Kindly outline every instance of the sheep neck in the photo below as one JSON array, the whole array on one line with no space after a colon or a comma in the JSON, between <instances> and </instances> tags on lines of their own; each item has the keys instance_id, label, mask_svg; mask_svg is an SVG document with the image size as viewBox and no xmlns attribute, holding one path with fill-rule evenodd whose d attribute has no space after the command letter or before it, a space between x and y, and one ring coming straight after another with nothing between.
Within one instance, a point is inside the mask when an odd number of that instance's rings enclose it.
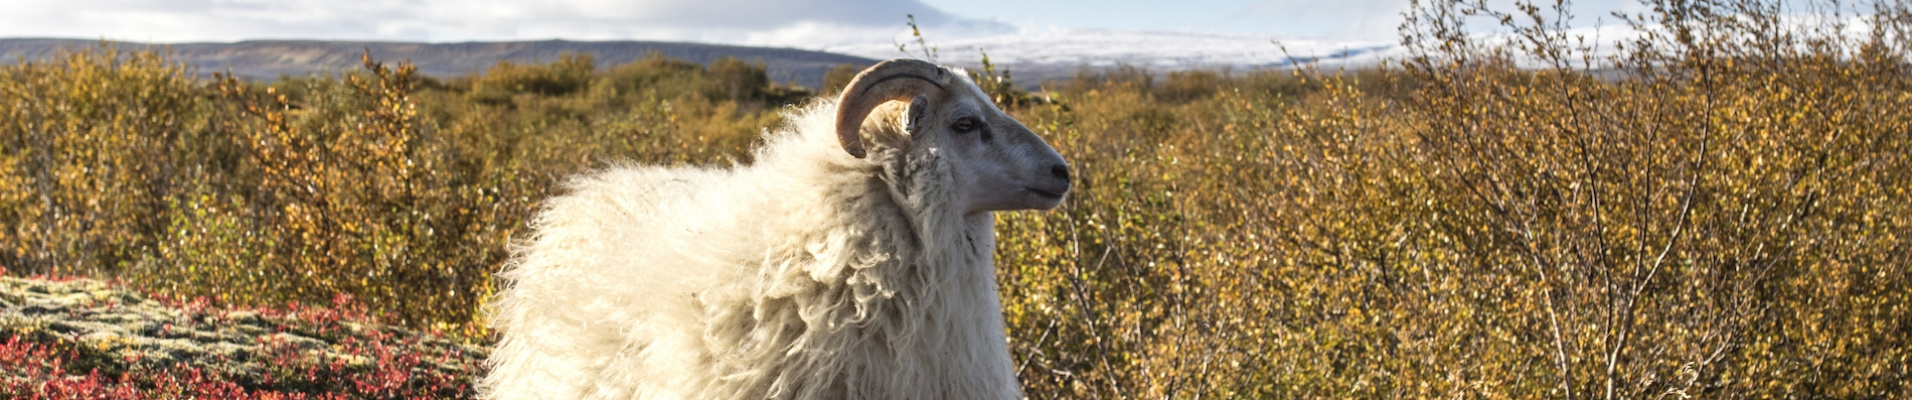
<instances>
[{"instance_id":1,"label":"sheep neck","mask_svg":"<svg viewBox=\"0 0 1912 400\"><path fill-rule=\"evenodd\" d=\"M833 176L865 176L861 179L822 179L823 175L796 182L834 182L814 187L821 203L797 202L793 204L844 204L835 210L791 210L795 225L819 227L773 247L749 310L717 310L707 335L713 349L734 349L714 356L715 366L729 378L712 382L706 391L710 398L898 398L1011 398L1020 397L1009 362L993 266L994 222L992 213L961 214L949 201L954 192L948 166L935 160L934 151L911 154L878 151L864 174L845 174L842 170L816 172Z\"/></svg>"}]
</instances>

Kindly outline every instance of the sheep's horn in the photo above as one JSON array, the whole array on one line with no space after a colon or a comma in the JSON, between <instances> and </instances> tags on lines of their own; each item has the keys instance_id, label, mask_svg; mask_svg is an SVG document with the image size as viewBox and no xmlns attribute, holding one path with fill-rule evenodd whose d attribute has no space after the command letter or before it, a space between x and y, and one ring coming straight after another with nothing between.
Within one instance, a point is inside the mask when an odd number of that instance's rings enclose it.
<instances>
[{"instance_id":1,"label":"sheep's horn","mask_svg":"<svg viewBox=\"0 0 1912 400\"><path fill-rule=\"evenodd\" d=\"M859 132L864 119L878 106L889 101L906 101L916 96L945 91L945 86L949 81L950 71L925 61L909 59L894 59L879 63L860 72L842 92L838 105L836 127L839 140L845 151L857 158L863 158L866 154Z\"/></svg>"}]
</instances>

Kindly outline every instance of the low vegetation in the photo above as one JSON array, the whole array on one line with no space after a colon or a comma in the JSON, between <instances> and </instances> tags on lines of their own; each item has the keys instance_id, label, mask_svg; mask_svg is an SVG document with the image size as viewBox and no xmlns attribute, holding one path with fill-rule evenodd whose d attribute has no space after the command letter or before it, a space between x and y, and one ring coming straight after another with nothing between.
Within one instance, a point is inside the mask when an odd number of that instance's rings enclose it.
<instances>
[{"instance_id":1,"label":"low vegetation","mask_svg":"<svg viewBox=\"0 0 1912 400\"><path fill-rule=\"evenodd\" d=\"M85 279L12 277L0 270L0 338L0 391L0 399L166 399L189 398L248 399L473 398L475 377L482 372L484 349L435 335L381 324L363 306L344 295L317 308L299 305L261 309L212 308L205 299L157 298L120 285Z\"/></svg>"},{"instance_id":2,"label":"low vegetation","mask_svg":"<svg viewBox=\"0 0 1912 400\"><path fill-rule=\"evenodd\" d=\"M1505 13L1460 0L1418 4L1403 32L1409 57L1365 70L1196 71L1156 74L1131 68L1089 73L1026 93L989 68L979 72L1009 111L1054 144L1079 170L1078 192L1054 213L1000 213L999 268L1013 351L1030 398L1474 397L1479 398L1805 397L1902 398L1912 377L1912 147L1912 5L1751 1L1650 1L1652 11L1621 20L1647 33L1604 53L1563 29L1561 9L1524 5ZM0 265L20 273L110 277L156 293L224 305L322 304L347 294L375 317L482 345L483 302L525 221L568 175L613 164L746 164L761 128L779 123L776 111L812 93L764 80L762 66L737 59L702 65L659 58L603 67L580 55L547 65L501 64L483 74L439 81L368 59L364 70L264 83L200 75L155 53L106 48L76 50L59 60L0 67ZM825 82L846 82L850 66L831 72Z\"/></svg>"}]
</instances>

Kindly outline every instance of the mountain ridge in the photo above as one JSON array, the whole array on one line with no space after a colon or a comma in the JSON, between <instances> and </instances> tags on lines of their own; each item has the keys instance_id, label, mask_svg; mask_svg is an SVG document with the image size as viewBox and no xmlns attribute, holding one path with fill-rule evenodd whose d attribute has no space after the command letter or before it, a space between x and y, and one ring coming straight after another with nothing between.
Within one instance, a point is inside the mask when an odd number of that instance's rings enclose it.
<instances>
[{"instance_id":1,"label":"mountain ridge","mask_svg":"<svg viewBox=\"0 0 1912 400\"><path fill-rule=\"evenodd\" d=\"M549 63L568 53L592 55L600 68L632 62L655 52L673 58L704 64L728 56L750 61L763 61L768 77L779 83L794 82L813 89L821 84L824 73L839 64L872 65L878 60L850 55L800 49L677 42L635 41L578 41L564 40L432 43L412 42L307 40L252 40L233 42L152 43L54 38L0 38L0 62L47 61L64 50L93 48L106 43L124 49L164 48L174 60L196 67L206 74L230 70L235 75L251 79L270 80L282 75L297 76L360 69L360 56L367 52L382 62L411 61L423 75L446 78L478 73L503 61L532 64Z\"/></svg>"},{"instance_id":2,"label":"mountain ridge","mask_svg":"<svg viewBox=\"0 0 1912 400\"><path fill-rule=\"evenodd\" d=\"M230 69L236 75L256 80L358 69L364 51L384 62L412 61L423 75L446 79L481 72L503 61L525 64L550 63L567 53L591 54L600 68L631 62L654 52L703 65L725 56L763 61L771 81L818 88L826 71L844 63L865 66L890 57L927 57L944 64L970 68L980 67L985 53L999 69L1014 72L1017 84L1033 89L1047 81L1066 80L1081 73L1132 67L1152 75L1193 69L1222 70L1281 69L1312 65L1342 68L1381 64L1383 60L1404 55L1398 43L1369 40L1282 39L1240 35L1068 29L1027 31L1010 34L934 41L931 47L939 50L926 53L915 45L890 42L839 44L814 49L661 41L583 41L561 40L433 43L427 42L302 40L254 40L231 42L154 43L69 39L0 38L0 63L49 60L60 48L81 49L109 43L126 48L168 47L176 59L201 69L203 75Z\"/></svg>"}]
</instances>

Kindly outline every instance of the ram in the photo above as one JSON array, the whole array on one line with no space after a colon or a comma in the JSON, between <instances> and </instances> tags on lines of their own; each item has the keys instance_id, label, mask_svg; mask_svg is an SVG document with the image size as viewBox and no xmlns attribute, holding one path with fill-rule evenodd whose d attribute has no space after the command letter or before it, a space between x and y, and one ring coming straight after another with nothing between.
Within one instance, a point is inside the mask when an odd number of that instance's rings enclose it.
<instances>
[{"instance_id":1,"label":"ram","mask_svg":"<svg viewBox=\"0 0 1912 400\"><path fill-rule=\"evenodd\" d=\"M993 211L1055 208L1071 188L1068 165L1052 147L1002 111L962 72L915 60L889 60L860 72L836 100L820 99L788 113L784 127L769 132L752 165L723 168L621 167L573 179L564 195L549 200L501 276L506 285L492 304L492 325L502 334L481 387L487 398L830 399L1021 399L1008 350L995 277Z\"/></svg>"}]
</instances>

